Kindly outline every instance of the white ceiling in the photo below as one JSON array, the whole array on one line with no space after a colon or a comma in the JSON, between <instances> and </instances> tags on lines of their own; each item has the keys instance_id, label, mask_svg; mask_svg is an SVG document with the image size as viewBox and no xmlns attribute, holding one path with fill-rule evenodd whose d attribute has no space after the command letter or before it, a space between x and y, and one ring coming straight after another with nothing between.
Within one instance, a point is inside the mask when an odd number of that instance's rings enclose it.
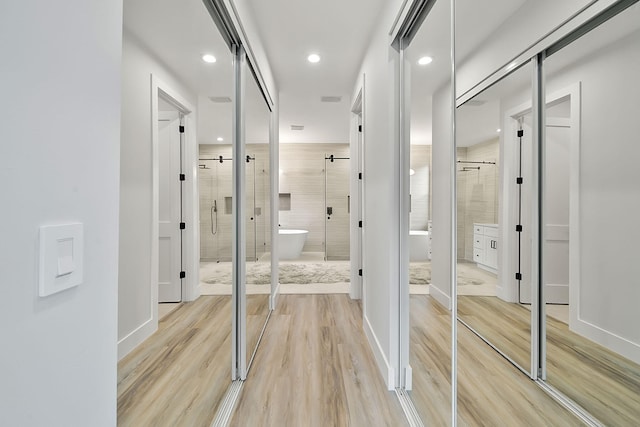
<instances>
[{"instance_id":1,"label":"white ceiling","mask_svg":"<svg viewBox=\"0 0 640 427\"><path fill-rule=\"evenodd\" d=\"M437 1L406 51L406 56L411 68L411 103L411 143L416 145L431 144L432 140L432 95L450 80L451 69L450 60L451 56L450 45L450 3L446 1ZM462 61L502 23L512 15L526 0L456 0L456 49L457 61ZM417 60L425 55L434 58L431 64L424 66L418 65ZM483 135L492 127L495 133L495 126L480 122L484 126ZM462 140L460 146L464 146L470 141Z\"/></svg>"},{"instance_id":2,"label":"white ceiling","mask_svg":"<svg viewBox=\"0 0 640 427\"><path fill-rule=\"evenodd\" d=\"M350 100L360 66L379 16L385 4L385 0L334 0L312 1L288 0L249 0L259 34L267 52L280 92L280 142L338 142L345 143L349 141L349 122ZM321 96L342 96L342 101L338 103L320 103ZM321 61L314 65L305 60L311 52L321 55ZM290 125L305 125L304 131L291 131Z\"/></svg>"},{"instance_id":3,"label":"white ceiling","mask_svg":"<svg viewBox=\"0 0 640 427\"><path fill-rule=\"evenodd\" d=\"M350 99L361 63L384 5L385 0L328 0L315 2L294 0L248 0L280 91L280 142L349 142ZM231 142L231 104L212 103L210 96L232 97L232 71L231 56L201 0L124 0L124 16L125 36L133 35L198 97L198 129L200 143L218 143L216 139L223 136L225 144ZM406 52L411 68L412 90L412 108L411 139L414 144L431 144L431 106L433 93L449 80L449 16L448 1L438 1ZM516 12L526 0L457 0L457 54L460 62L497 27ZM459 110L458 137L460 146L466 146L489 139L495 134L499 123L497 97L488 92L477 97L488 102L478 107L463 107ZM248 90L247 137L250 142L265 142L268 138L268 111L253 79L249 79L252 85ZM610 39L619 37L625 28L632 27L640 8L634 5L635 11L615 19L624 25L610 25ZM584 54L574 49L564 59L549 61L556 69ZM587 36L579 42L585 52L604 42L602 36L593 42ZM425 55L433 56L434 62L427 66L417 66L417 59ZM211 53L217 57L216 64L205 64L200 57L205 53ZM313 52L323 57L319 64L308 64L306 56ZM320 96L339 96L343 99L337 103L320 103ZM304 131L291 131L290 125L304 125ZM513 79L513 85L527 84Z\"/></svg>"},{"instance_id":4,"label":"white ceiling","mask_svg":"<svg viewBox=\"0 0 640 427\"><path fill-rule=\"evenodd\" d=\"M191 88L194 94L202 94L208 96L232 96L233 73L230 53L201 0L124 0L124 27L137 38L170 70ZM200 59L204 53L212 53L218 61L213 64L207 64Z\"/></svg>"}]
</instances>

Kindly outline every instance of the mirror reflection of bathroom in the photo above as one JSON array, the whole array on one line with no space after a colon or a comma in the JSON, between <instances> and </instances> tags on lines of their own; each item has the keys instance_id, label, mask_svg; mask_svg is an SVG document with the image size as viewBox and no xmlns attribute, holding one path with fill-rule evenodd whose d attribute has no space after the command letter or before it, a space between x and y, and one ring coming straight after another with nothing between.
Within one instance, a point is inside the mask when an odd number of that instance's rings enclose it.
<instances>
[{"instance_id":1,"label":"mirror reflection of bathroom","mask_svg":"<svg viewBox=\"0 0 640 427\"><path fill-rule=\"evenodd\" d=\"M450 52L450 1L440 0L435 3L413 37L409 35L400 43L409 44L404 51L406 78L407 107L409 111L408 177L409 221L408 299L409 307L408 347L409 351L407 363L412 373L408 393L421 419L432 425L450 425L452 416L450 371L451 361L451 344L450 279L445 251L433 252L433 232L440 230L440 245L446 240L448 213L442 214L448 203L442 188L446 187L450 170L448 162L450 138L451 105ZM432 189L442 190L435 195ZM432 258L441 261L432 263Z\"/></svg>"},{"instance_id":2,"label":"mirror reflection of bathroom","mask_svg":"<svg viewBox=\"0 0 640 427\"><path fill-rule=\"evenodd\" d=\"M232 251L232 221L233 215L232 182L233 165L237 160L232 157L231 98L227 96L211 96L200 100L200 109L207 118L202 125L204 137L199 147L200 235L201 257L201 288L203 294L220 295L231 295L233 278ZM247 68L245 132L245 157L241 160L245 167L245 230L247 317L247 364L250 364L269 311L269 295L271 291L270 232L269 130L270 120L270 111L251 73Z\"/></svg>"},{"instance_id":3,"label":"mirror reflection of bathroom","mask_svg":"<svg viewBox=\"0 0 640 427\"><path fill-rule=\"evenodd\" d=\"M349 143L320 143L313 140L313 134L293 126L281 136L279 167L279 280L281 293L349 293L351 279L350 242L351 205L350 184L351 161ZM340 108L348 102L340 97L326 97L327 107ZM337 116L348 121L348 115Z\"/></svg>"},{"instance_id":4,"label":"mirror reflection of bathroom","mask_svg":"<svg viewBox=\"0 0 640 427\"><path fill-rule=\"evenodd\" d=\"M463 323L492 344L518 367L528 373L531 368L531 289L528 265L530 260L531 166L531 123L530 106L518 106L530 99L531 64L525 64L506 77L457 108L457 269L458 317Z\"/></svg>"},{"instance_id":5,"label":"mirror reflection of bathroom","mask_svg":"<svg viewBox=\"0 0 640 427\"><path fill-rule=\"evenodd\" d=\"M270 110L251 71L247 64L246 69L245 111L245 156L243 160L245 167L245 225L246 263L245 267L246 289L246 355L247 367L250 367L258 345L262 331L269 314L269 296L271 292L270 207L270 164L269 160Z\"/></svg>"}]
</instances>

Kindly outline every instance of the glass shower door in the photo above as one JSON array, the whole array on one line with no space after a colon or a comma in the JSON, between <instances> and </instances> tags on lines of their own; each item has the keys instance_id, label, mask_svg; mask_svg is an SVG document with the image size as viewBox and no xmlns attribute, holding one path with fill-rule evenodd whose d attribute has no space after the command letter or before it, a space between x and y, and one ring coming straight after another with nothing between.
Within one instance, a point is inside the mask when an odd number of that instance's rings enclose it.
<instances>
[{"instance_id":1,"label":"glass shower door","mask_svg":"<svg viewBox=\"0 0 640 427\"><path fill-rule=\"evenodd\" d=\"M246 261L256 261L256 194L255 190L256 186L256 160L255 155L247 154L245 161L246 161L246 191L245 195L246 199Z\"/></svg>"},{"instance_id":2,"label":"glass shower door","mask_svg":"<svg viewBox=\"0 0 640 427\"><path fill-rule=\"evenodd\" d=\"M349 157L333 154L325 155L325 212L326 216L325 225L325 260L349 260L350 245L349 226L350 209L349 178L350 162Z\"/></svg>"},{"instance_id":3,"label":"glass shower door","mask_svg":"<svg viewBox=\"0 0 640 427\"><path fill-rule=\"evenodd\" d=\"M202 262L231 262L231 174L232 164L230 160L221 161L209 156L205 159L200 159L199 166L200 230L201 239L200 244Z\"/></svg>"}]
</instances>

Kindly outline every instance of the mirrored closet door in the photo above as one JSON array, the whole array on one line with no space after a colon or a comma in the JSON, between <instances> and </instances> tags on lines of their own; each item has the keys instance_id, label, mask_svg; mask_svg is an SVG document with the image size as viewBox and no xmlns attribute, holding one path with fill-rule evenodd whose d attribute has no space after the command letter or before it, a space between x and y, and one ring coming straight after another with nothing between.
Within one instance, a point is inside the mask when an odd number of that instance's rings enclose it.
<instances>
[{"instance_id":1,"label":"mirrored closet door","mask_svg":"<svg viewBox=\"0 0 640 427\"><path fill-rule=\"evenodd\" d=\"M412 21L399 41L402 83L400 91L406 119L402 131L402 146L401 150L403 198L402 202L406 209L401 239L405 241L408 252L401 265L405 275L401 275L401 325L405 322L407 332L400 338L407 341L408 354L401 354L410 369L410 382L405 382L406 391L421 420L429 425L452 425L451 372L452 361L451 274L446 249L450 243L448 221L450 173L448 162L453 141L451 135L452 106L451 99L451 0L439 0L428 4L408 20Z\"/></svg>"},{"instance_id":2,"label":"mirrored closet door","mask_svg":"<svg viewBox=\"0 0 640 427\"><path fill-rule=\"evenodd\" d=\"M246 254L245 258L246 320L246 356L247 370L249 369L269 314L269 297L271 292L270 209L270 141L270 111L250 65L245 64L244 135L245 196L245 240Z\"/></svg>"},{"instance_id":3,"label":"mirrored closet door","mask_svg":"<svg viewBox=\"0 0 640 427\"><path fill-rule=\"evenodd\" d=\"M638 249L639 229L635 225L640 207L640 188L636 172L640 149L634 123L640 115L638 100L640 96L640 3L624 1L588 26L594 28L575 40L571 39L549 49L544 64L546 104L544 110L545 151L541 245L543 250L543 284L546 353L543 362L543 378L547 384L567 397L604 425L637 425L640 415L640 313L637 306L640 299Z\"/></svg>"},{"instance_id":4,"label":"mirrored closet door","mask_svg":"<svg viewBox=\"0 0 640 427\"><path fill-rule=\"evenodd\" d=\"M531 372L532 336L532 295L531 246L533 187L532 163L534 147L532 143L531 86L532 66L528 61L492 86L478 94L457 108L457 156L456 160L457 196L457 271L458 317L463 324L481 337L527 374Z\"/></svg>"}]
</instances>

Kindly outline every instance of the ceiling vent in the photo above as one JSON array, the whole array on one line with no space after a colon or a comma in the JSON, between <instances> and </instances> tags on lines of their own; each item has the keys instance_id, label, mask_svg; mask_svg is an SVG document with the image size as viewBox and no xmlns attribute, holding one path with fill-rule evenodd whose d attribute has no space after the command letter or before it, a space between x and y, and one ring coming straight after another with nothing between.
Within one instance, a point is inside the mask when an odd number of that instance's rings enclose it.
<instances>
[{"instance_id":1,"label":"ceiling vent","mask_svg":"<svg viewBox=\"0 0 640 427\"><path fill-rule=\"evenodd\" d=\"M232 101L230 97L216 96L212 96L208 98L215 103L231 103Z\"/></svg>"},{"instance_id":2,"label":"ceiling vent","mask_svg":"<svg viewBox=\"0 0 640 427\"><path fill-rule=\"evenodd\" d=\"M330 103L336 103L341 102L342 97L338 96L322 96L321 98L321 102Z\"/></svg>"},{"instance_id":3,"label":"ceiling vent","mask_svg":"<svg viewBox=\"0 0 640 427\"><path fill-rule=\"evenodd\" d=\"M290 128L295 131L300 131L304 130L304 126L302 125L291 125Z\"/></svg>"},{"instance_id":4,"label":"ceiling vent","mask_svg":"<svg viewBox=\"0 0 640 427\"><path fill-rule=\"evenodd\" d=\"M473 99L464 103L463 105L468 106L476 107L481 106L487 102L488 101L482 100L473 100Z\"/></svg>"}]
</instances>

